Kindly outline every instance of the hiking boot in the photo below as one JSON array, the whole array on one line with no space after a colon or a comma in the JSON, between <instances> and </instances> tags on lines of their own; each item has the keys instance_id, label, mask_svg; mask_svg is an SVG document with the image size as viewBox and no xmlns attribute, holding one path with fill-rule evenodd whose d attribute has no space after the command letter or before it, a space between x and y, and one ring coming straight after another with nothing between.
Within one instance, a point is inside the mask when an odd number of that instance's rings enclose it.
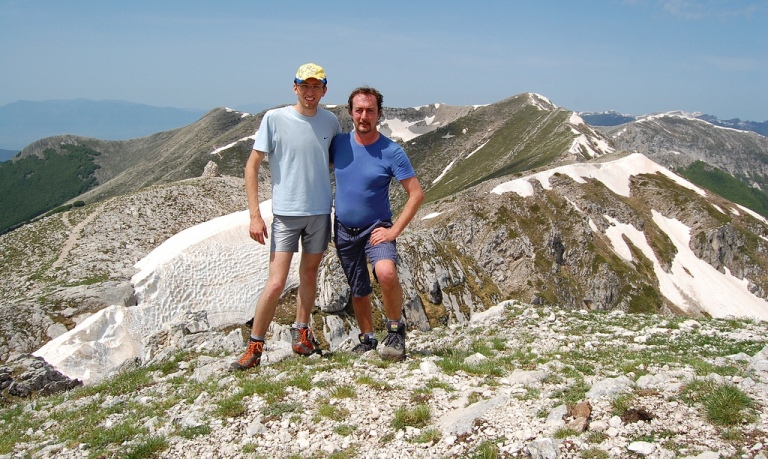
<instances>
[{"instance_id":1,"label":"hiking boot","mask_svg":"<svg viewBox=\"0 0 768 459\"><path fill-rule=\"evenodd\" d=\"M399 361L405 359L405 338L406 326L401 322L390 321L387 325L387 331L388 333L383 343L383 347L380 351L380 355L383 359Z\"/></svg>"},{"instance_id":2,"label":"hiking boot","mask_svg":"<svg viewBox=\"0 0 768 459\"><path fill-rule=\"evenodd\" d=\"M359 334L358 336L360 343L355 346L352 350L353 353L359 354L363 354L368 351L375 350L378 345L378 340L371 338L364 334Z\"/></svg>"},{"instance_id":3,"label":"hiking boot","mask_svg":"<svg viewBox=\"0 0 768 459\"><path fill-rule=\"evenodd\" d=\"M231 368L234 370L245 370L259 365L263 351L264 343L263 341L256 341L250 340L245 353L238 361L231 364Z\"/></svg>"},{"instance_id":4,"label":"hiking boot","mask_svg":"<svg viewBox=\"0 0 768 459\"><path fill-rule=\"evenodd\" d=\"M313 333L310 328L297 328L291 327L292 343L292 348L294 353L305 356L308 356L315 353L321 354L322 352L317 341L316 340Z\"/></svg>"}]
</instances>

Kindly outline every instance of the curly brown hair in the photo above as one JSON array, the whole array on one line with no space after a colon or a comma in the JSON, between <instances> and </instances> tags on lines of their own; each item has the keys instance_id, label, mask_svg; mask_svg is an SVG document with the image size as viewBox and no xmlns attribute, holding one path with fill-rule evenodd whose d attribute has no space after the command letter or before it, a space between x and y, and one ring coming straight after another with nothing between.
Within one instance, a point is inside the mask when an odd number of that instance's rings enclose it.
<instances>
[{"instance_id":1,"label":"curly brown hair","mask_svg":"<svg viewBox=\"0 0 768 459\"><path fill-rule=\"evenodd\" d=\"M377 107L379 115L381 114L383 105L383 95L377 90L374 88L365 86L363 87L359 87L353 90L348 99L348 103L347 108L351 115L352 112L352 101L355 96L360 94L367 95L372 95L376 97L377 103Z\"/></svg>"}]
</instances>

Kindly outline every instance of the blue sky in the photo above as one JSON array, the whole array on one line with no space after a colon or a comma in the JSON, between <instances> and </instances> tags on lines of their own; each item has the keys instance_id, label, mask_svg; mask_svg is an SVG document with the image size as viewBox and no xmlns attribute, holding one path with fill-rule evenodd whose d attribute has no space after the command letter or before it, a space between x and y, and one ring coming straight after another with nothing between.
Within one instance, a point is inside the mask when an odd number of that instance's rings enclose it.
<instances>
[{"instance_id":1,"label":"blue sky","mask_svg":"<svg viewBox=\"0 0 768 459\"><path fill-rule=\"evenodd\" d=\"M768 121L768 0L757 0L434 1L422 0L287 2L252 0L200 1L102 1L0 0L0 106L18 100L75 99L122 100L153 105L203 109L259 103L279 104L295 101L290 85L297 66L311 61L326 67L330 87L323 103L343 103L355 86L370 85L383 91L386 106L407 107L439 102L452 105L489 104L526 91L542 94L559 106L578 111L614 110L635 115L674 110L705 113L724 118Z\"/></svg>"}]
</instances>

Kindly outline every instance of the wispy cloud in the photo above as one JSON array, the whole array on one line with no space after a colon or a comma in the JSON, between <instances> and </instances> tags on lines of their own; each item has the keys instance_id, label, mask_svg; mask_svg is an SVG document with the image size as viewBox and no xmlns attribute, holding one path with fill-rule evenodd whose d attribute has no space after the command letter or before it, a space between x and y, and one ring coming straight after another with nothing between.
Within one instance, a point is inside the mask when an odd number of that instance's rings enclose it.
<instances>
[{"instance_id":1,"label":"wispy cloud","mask_svg":"<svg viewBox=\"0 0 768 459\"><path fill-rule=\"evenodd\" d=\"M661 0L661 6L663 10L675 16L693 20L711 18L747 17L756 13L765 8L765 2L730 0Z\"/></svg>"},{"instance_id":2,"label":"wispy cloud","mask_svg":"<svg viewBox=\"0 0 768 459\"><path fill-rule=\"evenodd\" d=\"M705 62L716 69L728 72L747 72L755 70L762 64L759 61L754 59L728 56L719 56L711 55L704 57Z\"/></svg>"},{"instance_id":3,"label":"wispy cloud","mask_svg":"<svg viewBox=\"0 0 768 459\"><path fill-rule=\"evenodd\" d=\"M748 0L624 0L625 4L657 8L673 16L691 20L699 20L713 18L723 18L749 17L767 9L768 7L764 1Z\"/></svg>"}]
</instances>

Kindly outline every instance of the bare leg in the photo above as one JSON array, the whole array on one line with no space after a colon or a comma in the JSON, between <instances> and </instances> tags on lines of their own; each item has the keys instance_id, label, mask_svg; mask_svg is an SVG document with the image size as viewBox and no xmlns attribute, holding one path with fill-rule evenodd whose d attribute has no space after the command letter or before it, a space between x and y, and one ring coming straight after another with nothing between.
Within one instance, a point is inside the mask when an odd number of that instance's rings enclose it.
<instances>
[{"instance_id":1,"label":"bare leg","mask_svg":"<svg viewBox=\"0 0 768 459\"><path fill-rule=\"evenodd\" d=\"M382 294L382 298L387 319L399 321L402 315L403 291L398 278L396 267L393 261L389 260L382 260L377 262L375 268L376 276L381 286Z\"/></svg>"},{"instance_id":2,"label":"bare leg","mask_svg":"<svg viewBox=\"0 0 768 459\"><path fill-rule=\"evenodd\" d=\"M284 290L293 254L293 252L273 252L270 256L268 279L258 300L256 305L252 330L252 335L257 336L261 336L265 335L272 320L273 320L277 305L279 299Z\"/></svg>"},{"instance_id":3,"label":"bare leg","mask_svg":"<svg viewBox=\"0 0 768 459\"><path fill-rule=\"evenodd\" d=\"M364 297L353 297L352 302L354 313L361 333L373 333L372 306L369 294Z\"/></svg>"},{"instance_id":4,"label":"bare leg","mask_svg":"<svg viewBox=\"0 0 768 459\"><path fill-rule=\"evenodd\" d=\"M300 323L309 323L311 312L315 304L317 285L317 278L319 266L323 257L323 253L311 254L302 253L299 270L300 282L297 297L296 321Z\"/></svg>"}]
</instances>

